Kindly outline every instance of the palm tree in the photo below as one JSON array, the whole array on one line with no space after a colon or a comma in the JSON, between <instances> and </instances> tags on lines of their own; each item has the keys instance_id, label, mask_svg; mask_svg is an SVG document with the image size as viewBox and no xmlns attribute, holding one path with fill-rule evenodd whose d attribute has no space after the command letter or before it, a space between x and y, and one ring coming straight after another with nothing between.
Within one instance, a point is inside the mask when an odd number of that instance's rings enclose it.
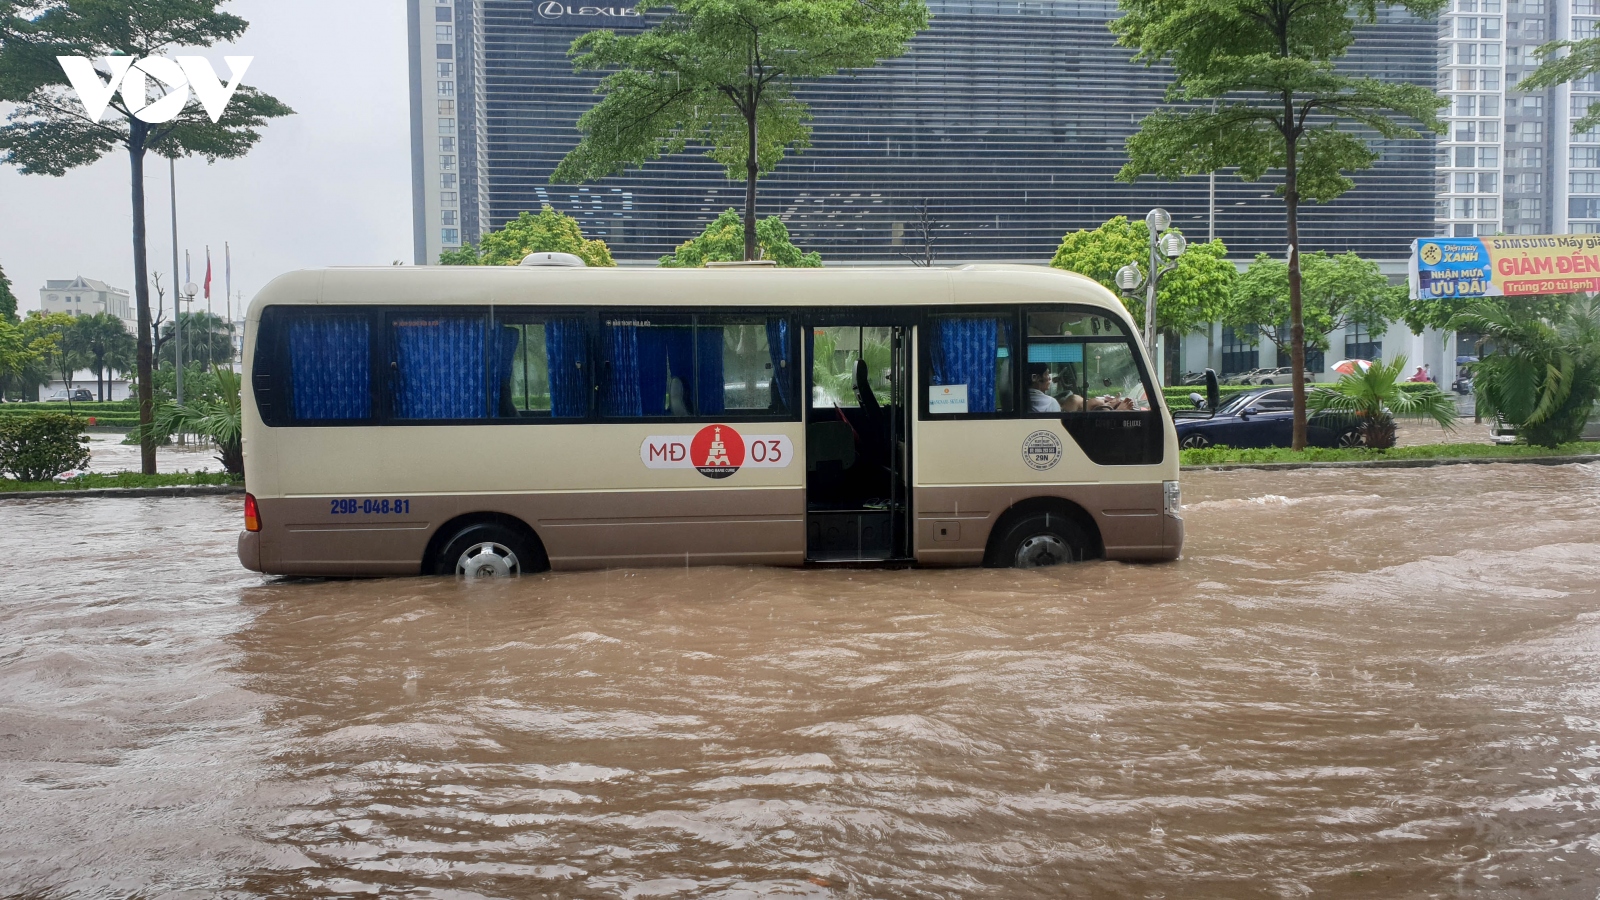
<instances>
[{"instance_id":1,"label":"palm tree","mask_svg":"<svg viewBox=\"0 0 1600 900\"><path fill-rule=\"evenodd\" d=\"M127 329L122 320L107 313L98 313L90 316L81 316L74 322L72 340L73 345L81 350L88 360L90 369L95 373L99 402L105 402L105 387L109 368L119 367L118 363L132 356L136 348L135 338Z\"/></svg>"},{"instance_id":2,"label":"palm tree","mask_svg":"<svg viewBox=\"0 0 1600 900\"><path fill-rule=\"evenodd\" d=\"M1395 417L1400 416L1420 420L1431 420L1452 431L1458 422L1453 399L1435 387L1431 390L1409 391L1403 389L1401 377L1407 366L1407 358L1399 356L1389 363L1375 362L1364 370L1358 368L1329 387L1317 387L1308 399L1309 405L1315 411L1331 410L1351 413L1356 417L1364 446L1373 449L1387 449L1395 446L1397 435Z\"/></svg>"},{"instance_id":3,"label":"palm tree","mask_svg":"<svg viewBox=\"0 0 1600 900\"><path fill-rule=\"evenodd\" d=\"M1474 389L1480 411L1505 418L1529 444L1552 447L1579 439L1600 392L1600 298L1576 298L1546 319L1524 309L1485 300L1452 319L1447 327L1480 333L1480 360L1474 373Z\"/></svg>"},{"instance_id":4,"label":"palm tree","mask_svg":"<svg viewBox=\"0 0 1600 900\"><path fill-rule=\"evenodd\" d=\"M242 377L230 368L217 366L213 369L220 386L220 399L214 400L199 398L188 400L183 406L171 401L163 404L156 417L156 432L158 436L180 432L208 437L216 443L219 453L218 459L232 475L243 476L242 443L242 422L240 392Z\"/></svg>"},{"instance_id":5,"label":"palm tree","mask_svg":"<svg viewBox=\"0 0 1600 900\"><path fill-rule=\"evenodd\" d=\"M206 366L231 362L233 355L233 325L212 313L180 313L181 338L186 369L191 364L200 364ZM174 362L177 344L171 343L172 327L169 323L163 330L163 343L161 360L163 364Z\"/></svg>"}]
</instances>

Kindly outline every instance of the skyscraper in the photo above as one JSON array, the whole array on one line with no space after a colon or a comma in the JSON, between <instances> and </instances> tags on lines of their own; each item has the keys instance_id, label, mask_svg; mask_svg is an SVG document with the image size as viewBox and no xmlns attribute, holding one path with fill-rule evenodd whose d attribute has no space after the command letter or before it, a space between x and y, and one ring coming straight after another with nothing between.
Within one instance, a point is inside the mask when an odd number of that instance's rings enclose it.
<instances>
[{"instance_id":1,"label":"skyscraper","mask_svg":"<svg viewBox=\"0 0 1600 900\"><path fill-rule=\"evenodd\" d=\"M1452 102L1445 112L1451 130L1439 143L1436 233L1446 235L1581 233L1600 231L1600 133L1571 134L1571 124L1600 100L1600 81L1591 76L1569 85L1538 91L1518 91L1515 85L1537 65L1532 51L1549 40L1593 38L1600 18L1600 0L1454 0L1439 24L1439 90Z\"/></svg>"},{"instance_id":2,"label":"skyscraper","mask_svg":"<svg viewBox=\"0 0 1600 900\"><path fill-rule=\"evenodd\" d=\"M1192 239L1223 238L1236 256L1283 252L1283 209L1271 180L1247 185L1226 172L1211 180L1116 182L1125 142L1143 116L1160 104L1169 74L1132 63L1105 26L1116 10L1111 0L929 0L934 20L903 56L867 70L820 80L800 90L815 112L813 147L791 156L760 184L759 216L782 216L798 244L832 262L898 261L921 251L924 209L938 260L1048 260L1066 231L1095 227L1114 215L1142 216L1151 206L1165 206ZM743 205L743 183L727 180L720 166L695 153L680 154L588 185L551 185L548 174L579 139L574 123L595 101L596 75L574 75L567 52L572 40L593 28L640 29L651 21L622 0L591 6L548 0L409 0L412 8L412 97L417 256L419 263L545 203L579 218L587 234L607 240L618 259L649 259L671 251L724 209ZM1432 140L1379 142L1382 160L1339 202L1304 207L1302 235L1308 249L1353 250L1381 259L1404 259L1412 238L1434 232L1434 145ZM1363 29L1346 67L1382 77L1433 84L1438 26L1386 8L1381 23Z\"/></svg>"}]
</instances>

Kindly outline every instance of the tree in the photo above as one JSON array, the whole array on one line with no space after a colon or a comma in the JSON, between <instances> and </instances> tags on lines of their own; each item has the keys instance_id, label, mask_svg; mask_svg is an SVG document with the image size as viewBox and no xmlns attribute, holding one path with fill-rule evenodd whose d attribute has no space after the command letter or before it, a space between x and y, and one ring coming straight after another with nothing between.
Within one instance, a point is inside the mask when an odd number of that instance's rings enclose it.
<instances>
[{"instance_id":1,"label":"tree","mask_svg":"<svg viewBox=\"0 0 1600 900\"><path fill-rule=\"evenodd\" d=\"M15 325L18 321L18 301L11 289L11 283L5 274L3 268L0 268L0 320Z\"/></svg>"},{"instance_id":2,"label":"tree","mask_svg":"<svg viewBox=\"0 0 1600 900\"><path fill-rule=\"evenodd\" d=\"M14 383L24 399L51 377L50 353L60 338L39 315L29 315L14 330L22 348L9 367L0 370L0 387Z\"/></svg>"},{"instance_id":3,"label":"tree","mask_svg":"<svg viewBox=\"0 0 1600 900\"><path fill-rule=\"evenodd\" d=\"M788 150L809 147L810 107L793 95L797 82L873 65L881 59L903 55L911 38L928 24L925 0L643 0L635 7L641 12L669 8L661 23L639 34L621 35L604 29L580 36L571 47L576 72L610 70L596 90L605 97L578 120L582 139L551 174L552 184L594 180L684 149L691 144L709 146L706 155L723 165L729 179L746 181L744 260L756 259L756 199L758 177L773 170Z\"/></svg>"},{"instance_id":4,"label":"tree","mask_svg":"<svg viewBox=\"0 0 1600 900\"><path fill-rule=\"evenodd\" d=\"M1318 388L1310 395L1311 407L1317 411L1341 411L1355 414L1363 445L1371 449L1389 449L1395 445L1397 437L1395 416L1432 420L1448 430L1454 430L1458 418L1453 399L1432 385L1425 385L1426 390L1410 391L1402 388L1402 377L1409 361L1403 356L1398 356L1389 364L1377 361L1364 369L1358 367L1331 386Z\"/></svg>"},{"instance_id":5,"label":"tree","mask_svg":"<svg viewBox=\"0 0 1600 900\"><path fill-rule=\"evenodd\" d=\"M1147 173L1169 180L1231 168L1244 180L1255 181L1270 171L1282 170L1288 253L1287 271L1294 402L1293 449L1306 447L1305 350L1298 210L1302 201L1330 202L1354 185L1346 173L1370 168L1379 157L1363 133L1391 140L1420 138L1420 131L1402 123L1408 118L1430 132L1445 132L1437 113L1447 103L1427 87L1342 74L1334 66L1354 42L1354 26L1376 22L1377 0L1118 0L1124 15L1109 23L1120 44L1136 48L1135 58L1151 66L1166 62L1176 71L1166 98L1179 105L1213 99L1206 105L1161 109L1146 117L1126 145L1129 159L1117 177L1130 182ZM1401 0L1401 5L1419 15L1433 16L1446 0Z\"/></svg>"},{"instance_id":6,"label":"tree","mask_svg":"<svg viewBox=\"0 0 1600 900\"><path fill-rule=\"evenodd\" d=\"M20 327L0 316L0 401L4 400L6 393L14 379L18 379L32 360L31 352Z\"/></svg>"},{"instance_id":7,"label":"tree","mask_svg":"<svg viewBox=\"0 0 1600 900\"><path fill-rule=\"evenodd\" d=\"M1540 90L1572 82L1600 71L1600 36L1585 39L1552 41L1538 48L1535 54L1543 60L1533 72L1519 80L1515 87L1519 91ZM1600 103L1592 103L1586 109L1584 115L1576 119L1571 126L1573 134L1582 134L1600 125ZM1565 55L1557 56L1563 51L1567 51Z\"/></svg>"},{"instance_id":8,"label":"tree","mask_svg":"<svg viewBox=\"0 0 1600 900\"><path fill-rule=\"evenodd\" d=\"M701 267L710 262L731 262L748 258L745 249L748 245L739 212L731 207L705 227L700 235L680 245L672 255L660 257L658 265L662 267ZM778 267L813 268L822 266L820 254L814 251L807 254L794 245L785 226L777 217L770 217L757 223L756 240L761 252L759 257L776 262Z\"/></svg>"},{"instance_id":9,"label":"tree","mask_svg":"<svg viewBox=\"0 0 1600 900\"><path fill-rule=\"evenodd\" d=\"M929 202L925 197L914 209L917 214L917 233L922 245L920 252L898 254L917 267L932 267L937 259L934 247L934 220L931 214Z\"/></svg>"},{"instance_id":10,"label":"tree","mask_svg":"<svg viewBox=\"0 0 1600 900\"><path fill-rule=\"evenodd\" d=\"M586 239L578 221L570 215L556 212L548 205L543 205L539 214L535 216L526 211L500 229L483 236L479 248L467 243L456 251L447 250L441 253L440 265L517 265L532 252L562 252L577 255L590 267L609 267L617 265L604 241Z\"/></svg>"},{"instance_id":11,"label":"tree","mask_svg":"<svg viewBox=\"0 0 1600 900\"><path fill-rule=\"evenodd\" d=\"M81 348L74 338L75 317L65 313L46 313L35 311L30 314L24 324L28 326L28 333L41 356L49 375L60 375L69 396L70 407L74 373L87 362Z\"/></svg>"},{"instance_id":12,"label":"tree","mask_svg":"<svg viewBox=\"0 0 1600 900\"><path fill-rule=\"evenodd\" d=\"M146 475L156 472L151 371L153 358L143 166L148 152L171 158L199 155L210 161L244 156L260 138L260 128L270 119L293 113L274 97L242 85L215 123L193 96L172 121L154 125L140 118L124 93L110 102L110 119L92 120L73 93L57 56L87 56L103 68L103 57L120 56L141 59L175 48L194 48L234 42L248 28L245 19L216 10L220 0L39 0L40 14L28 19L14 3L0 4L0 100L17 105L0 131L0 160L17 166L25 174L64 175L67 171L96 161L115 149L127 152L130 163L132 234L137 325L136 341L142 469ZM160 78L138 80L163 98L167 89ZM148 93L137 100L162 101Z\"/></svg>"},{"instance_id":13,"label":"tree","mask_svg":"<svg viewBox=\"0 0 1600 900\"><path fill-rule=\"evenodd\" d=\"M1226 259L1226 247L1219 239L1203 244L1192 244L1178 260L1177 267L1162 277L1157 296L1157 326L1183 335L1219 318L1230 296L1238 269ZM1149 230L1145 222L1116 216L1093 231L1082 230L1065 235L1050 264L1054 267L1082 274L1118 293L1114 274L1129 262L1148 270ZM1137 296L1123 297L1123 302L1137 323L1144 321L1145 294L1138 291Z\"/></svg>"},{"instance_id":14,"label":"tree","mask_svg":"<svg viewBox=\"0 0 1600 900\"><path fill-rule=\"evenodd\" d=\"M179 317L181 340L186 374L191 364L201 366L203 371L218 362L232 362L234 326L219 316L209 313L182 313ZM175 365L177 344L173 339L173 326L169 323L162 331L163 354L160 361L164 365Z\"/></svg>"},{"instance_id":15,"label":"tree","mask_svg":"<svg viewBox=\"0 0 1600 900\"><path fill-rule=\"evenodd\" d=\"M1406 287L1390 285L1376 263L1352 253L1333 255L1320 251L1302 256L1302 316L1305 348L1327 350L1331 332L1358 325L1379 332L1404 313ZM1233 293L1221 316L1222 323L1237 330L1256 329L1282 351L1288 342L1281 330L1290 323L1288 264L1261 254L1235 283Z\"/></svg>"},{"instance_id":16,"label":"tree","mask_svg":"<svg viewBox=\"0 0 1600 900\"><path fill-rule=\"evenodd\" d=\"M89 316L81 316L75 319L69 335L69 343L87 358L89 367L95 374L97 386L97 399L102 402L106 401L105 388L109 368L115 367L135 353L135 339L127 330L122 320L107 313L99 313Z\"/></svg>"},{"instance_id":17,"label":"tree","mask_svg":"<svg viewBox=\"0 0 1600 900\"><path fill-rule=\"evenodd\" d=\"M1531 444L1552 447L1579 439L1600 392L1600 298L1575 298L1555 315L1543 318L1527 308L1485 298L1451 321L1450 327L1470 330L1482 335L1484 350L1475 370L1473 386L1479 408L1486 414L1500 415L1517 427L1519 436Z\"/></svg>"},{"instance_id":18,"label":"tree","mask_svg":"<svg viewBox=\"0 0 1600 900\"><path fill-rule=\"evenodd\" d=\"M211 368L219 388L215 396L200 395L189 399L182 405L169 401L162 404L156 423L157 433L165 435L176 433L196 434L209 438L216 444L219 454L218 459L229 473L238 476L244 475L242 451L242 419L240 395L242 377L230 368L215 366Z\"/></svg>"},{"instance_id":19,"label":"tree","mask_svg":"<svg viewBox=\"0 0 1600 900\"><path fill-rule=\"evenodd\" d=\"M1447 330L1455 318L1481 304L1484 297L1451 297L1405 300L1403 318L1413 334L1422 334L1426 329ZM1572 294L1517 295L1514 302L1521 309L1534 317L1547 320L1559 317L1564 309L1580 299L1580 295Z\"/></svg>"}]
</instances>

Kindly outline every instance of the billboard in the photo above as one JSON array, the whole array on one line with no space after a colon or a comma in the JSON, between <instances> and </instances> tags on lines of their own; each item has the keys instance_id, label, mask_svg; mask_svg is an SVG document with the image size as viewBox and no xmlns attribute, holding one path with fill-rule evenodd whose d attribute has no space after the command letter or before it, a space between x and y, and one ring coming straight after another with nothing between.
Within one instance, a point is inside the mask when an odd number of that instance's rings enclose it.
<instances>
[{"instance_id":1,"label":"billboard","mask_svg":"<svg viewBox=\"0 0 1600 900\"><path fill-rule=\"evenodd\" d=\"M1414 240L1408 273L1411 299L1551 294L1600 291L1600 234L1530 236L1437 237Z\"/></svg>"}]
</instances>

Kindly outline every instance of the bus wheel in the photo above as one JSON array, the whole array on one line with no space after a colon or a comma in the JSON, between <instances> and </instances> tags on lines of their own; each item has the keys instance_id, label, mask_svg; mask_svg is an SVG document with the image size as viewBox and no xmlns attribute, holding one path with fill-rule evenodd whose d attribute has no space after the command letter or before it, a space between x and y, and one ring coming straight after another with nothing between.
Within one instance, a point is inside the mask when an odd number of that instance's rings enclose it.
<instances>
[{"instance_id":1,"label":"bus wheel","mask_svg":"<svg viewBox=\"0 0 1600 900\"><path fill-rule=\"evenodd\" d=\"M525 571L539 571L534 553L525 537L510 529L494 523L479 523L464 528L447 543L444 551L439 555L436 574L463 577L469 579L518 577Z\"/></svg>"},{"instance_id":2,"label":"bus wheel","mask_svg":"<svg viewBox=\"0 0 1600 900\"><path fill-rule=\"evenodd\" d=\"M1084 556L1089 543L1078 525L1059 513L1038 513L1021 520L1008 531L998 546L998 559L1002 564L1017 568L1035 568L1080 561Z\"/></svg>"}]
</instances>

